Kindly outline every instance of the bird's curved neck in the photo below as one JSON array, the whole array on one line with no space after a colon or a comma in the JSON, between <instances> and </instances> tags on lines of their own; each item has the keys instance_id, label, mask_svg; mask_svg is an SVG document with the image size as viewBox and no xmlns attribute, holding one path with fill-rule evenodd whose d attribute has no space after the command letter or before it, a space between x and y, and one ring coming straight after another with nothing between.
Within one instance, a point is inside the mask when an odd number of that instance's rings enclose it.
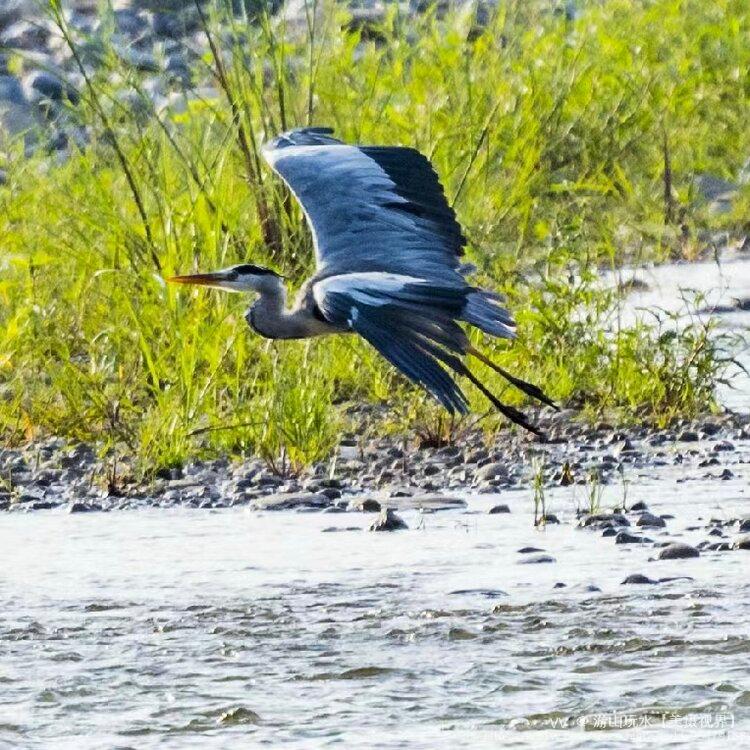
<instances>
[{"instance_id":1,"label":"bird's curved neck","mask_svg":"<svg viewBox=\"0 0 750 750\"><path fill-rule=\"evenodd\" d=\"M250 326L263 337L274 339L286 339L303 338L309 335L307 317L302 310L286 310L286 289L284 283L279 279L276 285L265 287L259 291L259 297L247 312L246 319Z\"/></svg>"}]
</instances>

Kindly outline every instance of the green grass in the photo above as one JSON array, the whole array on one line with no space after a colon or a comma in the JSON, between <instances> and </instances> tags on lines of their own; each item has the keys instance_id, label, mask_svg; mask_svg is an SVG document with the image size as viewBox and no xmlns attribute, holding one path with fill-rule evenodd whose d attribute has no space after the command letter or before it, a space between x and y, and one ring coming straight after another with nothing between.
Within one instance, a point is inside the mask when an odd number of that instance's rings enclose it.
<instances>
[{"instance_id":1,"label":"green grass","mask_svg":"<svg viewBox=\"0 0 750 750\"><path fill-rule=\"evenodd\" d=\"M505 291L520 325L517 343L483 342L492 356L515 373L543 384L552 396L588 415L663 423L714 408L714 387L726 365L708 331L698 324L676 336L668 323L624 329L618 325L621 298L597 285L596 271L633 261L695 256L705 230L740 228L747 215L713 217L695 198L693 175L706 171L731 179L750 152L750 45L750 10L743 0L587 3L577 21L569 21L541 1L504 2L484 30L472 29L471 15L403 17L394 10L378 28L351 29L346 11L331 5L304 33L293 35L270 19L231 22L234 42L220 67L209 53L197 66L198 78L218 77L217 97L175 98L173 107L155 111L138 75L110 55L90 78L81 105L69 115L87 122L91 144L58 167L42 156L24 160L18 143L3 146L8 185L0 189L0 430L9 443L53 433L136 455L142 472L180 463L188 456L254 451L280 470L325 458L345 430L363 435L434 428L440 411L368 348L351 337L274 344L251 335L242 317L247 301L235 295L167 288L161 276L249 260L277 268L297 286L312 269L311 241L300 212L257 157L264 136L304 124L331 124L346 141L414 145L432 158L469 238L468 256L479 268L478 281ZM219 6L206 22L213 40L228 36ZM497 393L505 389L492 371L478 372ZM479 414L487 409L480 395L467 388ZM351 405L374 404L366 417ZM500 423L491 416L481 423L490 431ZM665 199L665 156L668 161L669 200ZM119 85L107 80L112 69L121 72Z\"/></svg>"}]
</instances>

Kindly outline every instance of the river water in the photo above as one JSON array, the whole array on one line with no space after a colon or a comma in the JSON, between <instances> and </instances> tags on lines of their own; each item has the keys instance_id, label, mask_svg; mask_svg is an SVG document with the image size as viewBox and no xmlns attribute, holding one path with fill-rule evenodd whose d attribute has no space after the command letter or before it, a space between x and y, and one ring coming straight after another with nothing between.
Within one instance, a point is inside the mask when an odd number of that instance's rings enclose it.
<instances>
[{"instance_id":1,"label":"river water","mask_svg":"<svg viewBox=\"0 0 750 750\"><path fill-rule=\"evenodd\" d=\"M654 562L651 545L621 545L570 524L533 529L529 494L521 491L502 494L511 514L486 515L492 496L470 498L469 512L405 513L409 531L374 535L359 530L322 533L329 526L364 527L371 516L240 511L144 511L78 516L53 513L8 514L0 525L0 737L7 747L96 748L248 747L273 742L288 747L540 747L677 746L719 747L750 732L750 590L746 552L707 553L696 559ZM706 531L682 531L702 517L730 518L747 509L746 480L711 480L678 484L673 473L641 477L630 498L647 500L653 510L677 515L668 522L668 538L698 542ZM547 509L571 518L581 489L560 488L549 493ZM657 585L620 585L633 572L656 578L690 576ZM525 545L546 550L557 562L526 564ZM603 505L616 503L620 488L607 488Z\"/></svg>"},{"instance_id":2,"label":"river water","mask_svg":"<svg viewBox=\"0 0 750 750\"><path fill-rule=\"evenodd\" d=\"M560 487L547 493L548 508L565 522L535 530L529 491L468 497L468 508L426 515L404 512L410 530L389 534L365 533L372 516L238 510L146 510L106 514L68 515L57 511L3 515L0 521L0 748L229 748L261 746L371 748L513 748L724 747L750 737L750 552L703 553L698 559L655 561L652 545L621 545L572 524L581 489ZM648 532L652 538L698 542L707 538L706 520L749 516L746 463L733 466L734 479L721 482L670 462L629 477L628 501L645 500L653 512L673 514L665 531ZM622 585L623 578L634 573L674 580L653 585ZM622 486L604 488L603 508L622 502ZM654 273L650 295L661 294L657 282L674 285L674 274ZM488 507L499 500L510 505L510 514L487 515ZM543 553L555 562L523 562ZM750 450L737 442L738 462ZM529 545L545 552L518 552Z\"/></svg>"}]
</instances>

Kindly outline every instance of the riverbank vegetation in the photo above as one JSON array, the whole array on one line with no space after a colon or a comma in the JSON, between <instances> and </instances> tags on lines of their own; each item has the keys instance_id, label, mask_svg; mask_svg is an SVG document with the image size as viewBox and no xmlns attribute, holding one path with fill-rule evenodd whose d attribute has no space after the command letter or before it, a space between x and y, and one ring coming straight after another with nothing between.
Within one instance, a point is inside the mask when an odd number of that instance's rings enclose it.
<instances>
[{"instance_id":1,"label":"riverbank vegetation","mask_svg":"<svg viewBox=\"0 0 750 750\"><path fill-rule=\"evenodd\" d=\"M738 233L747 225L748 190L742 187L730 212L715 215L696 187L696 175L707 173L734 180L749 154L750 10L741 0L582 3L576 15L542 1L501 3L495 11L403 14L394 7L383 20L356 25L344 7L321 3L297 29L268 16L245 19L225 15L220 4L204 7L205 53L194 64L195 89L154 96L144 72L126 66L102 43L93 67L87 56L96 45L74 33L53 3L50 11L87 78L68 114L88 135L60 164L44 152L24 156L22 143L7 143L3 157L8 182L0 188L0 431L8 443L54 433L137 455L143 472L179 463L191 456L244 451L298 466L328 455L344 432L417 430L437 424L439 411L362 342L345 336L309 342L268 342L252 335L242 317L247 301L236 295L166 288L162 276L249 261L272 266L297 287L312 269L311 240L299 210L259 158L258 147L268 135L302 124L330 125L348 142L415 145L432 159L469 238L468 259L477 265L476 283L502 289L520 325L518 342L477 342L504 367L543 386L553 398L591 418L664 422L714 409L714 387L727 369L724 344L699 320L677 330L669 318L629 327L620 324L626 290L600 281L600 272L640 261L696 257L716 232ZM479 374L507 400L519 399L489 370ZM487 411L484 399L467 385L477 415ZM490 414L482 423L491 431L502 421Z\"/></svg>"}]
</instances>

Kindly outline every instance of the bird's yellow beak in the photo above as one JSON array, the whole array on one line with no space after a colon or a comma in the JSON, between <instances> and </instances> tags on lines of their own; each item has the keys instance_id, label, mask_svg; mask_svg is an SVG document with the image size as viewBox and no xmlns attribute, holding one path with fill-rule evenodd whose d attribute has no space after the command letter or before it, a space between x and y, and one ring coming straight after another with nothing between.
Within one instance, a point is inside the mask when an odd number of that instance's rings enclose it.
<instances>
[{"instance_id":1,"label":"bird's yellow beak","mask_svg":"<svg viewBox=\"0 0 750 750\"><path fill-rule=\"evenodd\" d=\"M166 283L189 285L196 285L223 288L226 283L230 280L227 273L223 271L217 272L174 276L165 279Z\"/></svg>"}]
</instances>

